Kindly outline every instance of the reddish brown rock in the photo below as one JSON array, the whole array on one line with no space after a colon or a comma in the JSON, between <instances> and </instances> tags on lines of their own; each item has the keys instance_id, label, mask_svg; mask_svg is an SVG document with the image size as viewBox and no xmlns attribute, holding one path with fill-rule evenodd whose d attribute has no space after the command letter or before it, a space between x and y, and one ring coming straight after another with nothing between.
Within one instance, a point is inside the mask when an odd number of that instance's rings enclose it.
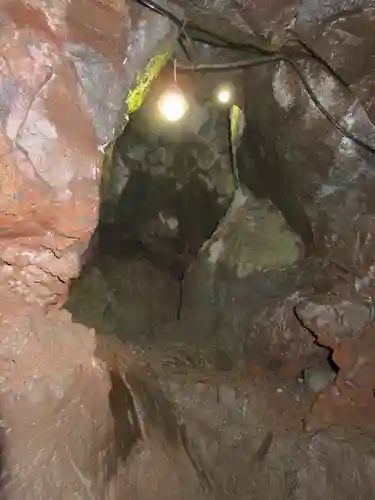
<instances>
[{"instance_id":1,"label":"reddish brown rock","mask_svg":"<svg viewBox=\"0 0 375 500\"><path fill-rule=\"evenodd\" d=\"M146 58L159 42L172 34L169 21L160 36L150 37L155 43L154 47L144 47L134 39L138 29L143 30L138 8L129 13L128 5L121 1L70 2L64 0L46 8L42 1L25 2L18 0L3 3L1 15L4 20L0 27L1 46L0 141L1 163L0 223L1 227L0 254L0 290L17 294L27 302L43 306L63 303L70 279L78 275L81 265L81 257L87 246L97 222L98 213L100 172L103 159L101 147L112 138L123 116L124 98ZM124 73L124 64L127 60L126 49L131 37L133 50L137 52L139 61ZM147 28L151 30L154 22L158 23L159 16L148 12Z\"/></svg>"},{"instance_id":2,"label":"reddish brown rock","mask_svg":"<svg viewBox=\"0 0 375 500\"><path fill-rule=\"evenodd\" d=\"M2 377L0 386L2 425L5 430L5 467L2 494L7 498L17 498L34 499L43 497L60 498L71 494L72 487L84 498L96 498L95 494L104 495L107 481L114 455L114 444L110 437L113 432L113 420L107 402L110 385L108 374L94 359L95 335L80 325L72 326L68 313L61 313L45 318L40 314L34 314L29 310L29 317L3 321L1 326L0 359ZM92 398L93 383L95 387L96 398Z\"/></svg>"},{"instance_id":3,"label":"reddish brown rock","mask_svg":"<svg viewBox=\"0 0 375 500\"><path fill-rule=\"evenodd\" d=\"M64 498L74 491L82 498L118 498L123 495L145 497L136 484L143 457L151 457L147 464L147 480L140 484L152 498L160 483L153 473L157 465L164 481L164 490L181 499L182 490L168 488L174 459L159 460L160 439L134 451L138 463L130 462L127 471L118 457L130 450L122 445L136 436L130 420L122 418L120 451L115 449L116 421L110 411L109 395L111 388L109 360L102 363L96 358L94 334L72 323L68 315L56 313L45 317L39 306L59 304L64 299L70 279L78 274L81 258L97 220L99 170L102 158L99 148L111 138L123 93L119 83L123 61L134 53L135 38L128 42L129 15L122 1L51 2L14 0L1 3L0 175L1 241L0 291L2 295L0 335L0 404L2 437L1 452L5 451L3 486L10 499ZM260 156L252 152L267 189L271 179L278 189L261 193L276 204L307 247L316 247L349 269L346 286L349 290L354 284L362 294L373 291L374 219L372 161L338 133L314 108L301 87L292 84L280 66L258 70L257 79L248 74L248 93L252 98L248 139L254 130L263 129ZM364 327L368 317L361 307L355 321L343 326L337 323L336 314L342 312L336 303L315 331L320 341L331 348L340 372L335 384L323 394L314 407L323 422L343 423L343 414L362 427L373 414L373 344L371 330ZM280 278L258 288L266 313L260 316L261 328L255 330L261 346L281 347L279 353L287 352L288 340L295 342L290 355L297 354L302 331L294 330L293 303L281 269L269 274ZM301 67L336 117L345 116L348 128L354 120L356 133L371 143L374 131L353 96L342 98L338 86L316 64L303 63ZM327 461L330 451L339 464L336 439L328 444L315 441L309 447L319 494L311 486L310 463L295 476L295 466L290 471L287 496L296 491L300 498L326 498L331 486ZM309 39L326 36L321 28L349 11L333 2L305 2L298 4L297 29ZM296 5L288 0L281 9L276 2L267 2L258 20L246 24L267 37L292 24ZM358 92L364 82L362 98L371 110L372 64L356 67L351 78ZM351 499L358 493L358 472L349 461L347 468L351 488L336 473L335 493L343 491ZM373 494L373 458L368 456L364 465L371 478L361 479L361 491L367 499ZM131 408L126 378L122 372L123 418ZM306 289L299 261L295 266L295 289ZM221 2L246 32L245 15ZM315 278L321 285L326 277L324 265ZM276 197L279 187L290 204L285 205ZM96 85L99 76L110 75L103 87ZM185 494L197 499L198 493L185 488ZM248 288L244 286L245 310L248 304ZM33 307L20 307L20 297ZM196 486L194 475L185 484ZM91 86L87 83L94 74L96 79ZM357 451L354 462L362 464ZM277 486L274 498L282 496ZM110 117L105 124L98 117ZM321 320L325 311L317 308ZM269 337L261 335L268 327ZM338 473L345 469L336 465Z\"/></svg>"},{"instance_id":4,"label":"reddish brown rock","mask_svg":"<svg viewBox=\"0 0 375 500\"><path fill-rule=\"evenodd\" d=\"M332 353L332 360L338 368L338 373L334 383L319 395L313 406L311 415L307 418L306 423L309 429L330 425L356 425L361 428L372 429L375 415L375 400L374 396L375 380L375 346L373 326L370 326L373 319L373 313L372 304L358 296L351 295L350 300L337 294L317 297L304 301L297 305L296 312L301 321L316 337L316 341L321 345L330 349Z\"/></svg>"},{"instance_id":5,"label":"reddish brown rock","mask_svg":"<svg viewBox=\"0 0 375 500\"><path fill-rule=\"evenodd\" d=\"M95 332L72 322L68 312L55 312L45 315L42 311L29 309L26 315L5 319L3 314L0 329L0 406L2 438L1 498L35 500L42 498L69 499L74 492L82 499L121 499L128 493L131 498L148 498L147 495L167 493L164 498L200 498L201 485L179 433L179 427L171 405L160 390L157 382L146 367L137 364L133 354L115 339L95 336ZM138 475L142 470L145 481L139 482Z\"/></svg>"},{"instance_id":6,"label":"reddish brown rock","mask_svg":"<svg viewBox=\"0 0 375 500\"><path fill-rule=\"evenodd\" d=\"M5 294L7 289L20 295L27 301L44 305L58 302L66 291L69 280L80 271L79 256L87 245L97 218L99 171L102 155L98 149L99 144L73 67L62 51L62 44L67 30L66 15L67 2L49 16L39 9L42 5L26 6L21 1L7 3L4 13L7 22L1 26L2 88L7 90L2 93L1 147L2 155L1 225L2 229L0 255L3 262L0 283Z\"/></svg>"},{"instance_id":7,"label":"reddish brown rock","mask_svg":"<svg viewBox=\"0 0 375 500\"><path fill-rule=\"evenodd\" d=\"M127 42L132 19L124 2L112 1L45 2L16 0L2 3L0 30L0 153L0 226L0 292L1 296L0 327L1 498L14 499L67 498L77 494L81 499L121 498L126 484L142 497L138 485L119 473L140 435L129 415L134 407L122 372L120 378L124 384L115 392L108 360L99 359L96 355L97 340L94 332L74 323L66 312L46 313L44 306L60 305L65 299L70 280L80 272L81 259L96 225L98 212L100 171L103 157L101 147L113 137L115 126L123 106L125 91L141 68L133 64L127 83L121 83ZM122 404L120 431L111 399L114 391ZM105 77L93 90L86 84L92 72L99 79L104 67ZM149 16L148 28L158 16ZM142 434L139 450L148 437ZM135 26L141 23L137 9ZM147 447L154 449L159 445L150 442ZM159 446L159 460L165 451ZM152 460L158 461L151 450Z\"/></svg>"}]
</instances>

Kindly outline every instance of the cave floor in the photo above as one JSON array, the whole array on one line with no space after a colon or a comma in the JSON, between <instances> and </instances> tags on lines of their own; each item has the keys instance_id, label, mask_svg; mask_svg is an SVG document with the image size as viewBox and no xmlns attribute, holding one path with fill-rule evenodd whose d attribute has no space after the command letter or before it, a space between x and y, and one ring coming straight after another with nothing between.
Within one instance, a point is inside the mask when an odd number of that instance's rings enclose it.
<instances>
[{"instance_id":1,"label":"cave floor","mask_svg":"<svg viewBox=\"0 0 375 500\"><path fill-rule=\"evenodd\" d=\"M80 285L73 291L74 299L69 306L78 321L116 335L131 346L141 359L146 360L157 374L164 391L175 403L179 413L186 425L188 436L203 466L209 495L219 499L300 499L309 500L333 498L348 499L371 499L375 490L375 461L371 445L373 436L355 427L323 425L313 430L306 429L305 422L317 393L299 377L271 369L273 364L259 358L258 363L244 363L230 370L218 369L189 339L185 328L177 318L179 299L179 283L143 261L114 262L110 259L91 266L83 273L82 282L86 279L86 286ZM86 310L78 307L84 297ZM110 298L103 301L103 294ZM316 359L317 366L323 359Z\"/></svg>"}]
</instances>

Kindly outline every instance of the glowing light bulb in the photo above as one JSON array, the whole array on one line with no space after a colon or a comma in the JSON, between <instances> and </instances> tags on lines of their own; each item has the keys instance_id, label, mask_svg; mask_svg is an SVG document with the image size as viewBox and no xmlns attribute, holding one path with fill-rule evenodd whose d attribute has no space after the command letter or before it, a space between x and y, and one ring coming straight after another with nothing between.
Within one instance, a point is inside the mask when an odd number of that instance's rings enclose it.
<instances>
[{"instance_id":1,"label":"glowing light bulb","mask_svg":"<svg viewBox=\"0 0 375 500\"><path fill-rule=\"evenodd\" d=\"M218 101L222 104L228 104L232 102L233 98L233 91L231 87L229 86L221 86L220 88L216 89L216 97Z\"/></svg>"},{"instance_id":2,"label":"glowing light bulb","mask_svg":"<svg viewBox=\"0 0 375 500\"><path fill-rule=\"evenodd\" d=\"M161 96L158 103L158 109L161 115L168 121L173 122L177 122L184 116L187 111L188 107L188 103L185 97L181 91L177 88L173 88L165 91Z\"/></svg>"},{"instance_id":3,"label":"glowing light bulb","mask_svg":"<svg viewBox=\"0 0 375 500\"><path fill-rule=\"evenodd\" d=\"M225 89L223 90L221 90L218 94L218 100L223 103L227 103L229 102L231 98L231 94L229 90Z\"/></svg>"}]
</instances>

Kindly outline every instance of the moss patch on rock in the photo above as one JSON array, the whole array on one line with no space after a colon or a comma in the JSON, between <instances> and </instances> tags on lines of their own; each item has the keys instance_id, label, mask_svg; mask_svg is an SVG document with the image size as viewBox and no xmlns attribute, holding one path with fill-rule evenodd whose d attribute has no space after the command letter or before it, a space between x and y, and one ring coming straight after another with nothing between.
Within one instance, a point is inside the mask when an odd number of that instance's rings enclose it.
<instances>
[{"instance_id":1,"label":"moss patch on rock","mask_svg":"<svg viewBox=\"0 0 375 500\"><path fill-rule=\"evenodd\" d=\"M128 113L133 113L141 108L151 84L158 75L163 67L170 57L170 51L167 50L154 56L149 60L145 69L137 79L135 87L132 91L130 91L126 99L126 102Z\"/></svg>"}]
</instances>

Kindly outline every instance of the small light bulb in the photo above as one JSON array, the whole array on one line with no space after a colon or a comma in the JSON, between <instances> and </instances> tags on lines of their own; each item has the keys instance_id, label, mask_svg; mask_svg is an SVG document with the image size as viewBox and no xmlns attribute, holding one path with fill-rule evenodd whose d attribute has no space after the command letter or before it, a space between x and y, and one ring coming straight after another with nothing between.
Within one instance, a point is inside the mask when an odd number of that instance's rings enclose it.
<instances>
[{"instance_id":1,"label":"small light bulb","mask_svg":"<svg viewBox=\"0 0 375 500\"><path fill-rule=\"evenodd\" d=\"M176 122L180 120L185 114L188 108L188 104L186 99L182 92L178 89L171 90L166 90L161 96L158 103L158 109L161 115L168 121L172 122Z\"/></svg>"},{"instance_id":2,"label":"small light bulb","mask_svg":"<svg viewBox=\"0 0 375 500\"><path fill-rule=\"evenodd\" d=\"M233 90L231 86L230 85L226 85L220 87L216 89L216 93L215 91L217 101L222 104L229 104L232 102L233 98Z\"/></svg>"},{"instance_id":3,"label":"small light bulb","mask_svg":"<svg viewBox=\"0 0 375 500\"><path fill-rule=\"evenodd\" d=\"M225 89L226 90L221 90L218 94L218 100L223 103L227 103L229 102L231 98L231 94L230 91Z\"/></svg>"}]
</instances>

